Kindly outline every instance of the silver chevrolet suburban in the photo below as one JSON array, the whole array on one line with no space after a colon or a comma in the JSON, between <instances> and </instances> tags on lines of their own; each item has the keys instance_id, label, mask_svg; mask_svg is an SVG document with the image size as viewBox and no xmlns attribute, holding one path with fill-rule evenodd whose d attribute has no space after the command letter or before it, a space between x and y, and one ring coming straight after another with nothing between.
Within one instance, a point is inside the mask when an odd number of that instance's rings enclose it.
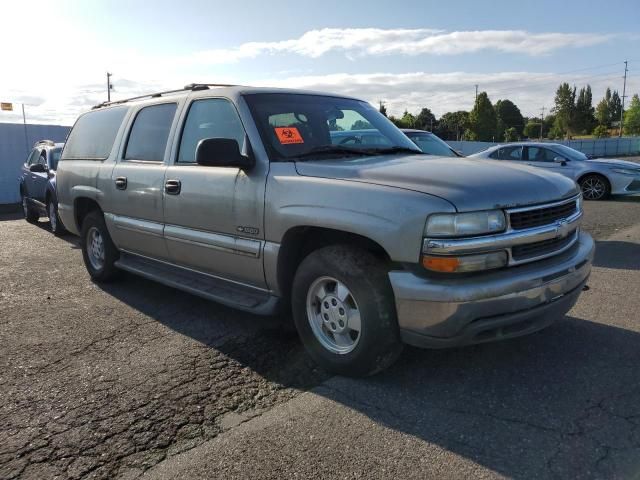
<instances>
[{"instance_id":1,"label":"silver chevrolet suburban","mask_svg":"<svg viewBox=\"0 0 640 480\"><path fill-rule=\"evenodd\" d=\"M58 169L59 216L69 230L80 235L85 266L95 282L107 282L122 269L242 310L262 314L290 313L308 353L328 371L357 376L378 372L395 361L404 343L422 347L452 347L514 337L537 331L563 315L574 305L590 274L595 243L581 228L582 200L577 184L562 176L529 167L492 161L424 155L404 134L368 103L352 98L312 92L195 83L183 89L99 105L78 118L67 140ZM379 131L374 143L344 132L364 129Z\"/></svg>"}]
</instances>

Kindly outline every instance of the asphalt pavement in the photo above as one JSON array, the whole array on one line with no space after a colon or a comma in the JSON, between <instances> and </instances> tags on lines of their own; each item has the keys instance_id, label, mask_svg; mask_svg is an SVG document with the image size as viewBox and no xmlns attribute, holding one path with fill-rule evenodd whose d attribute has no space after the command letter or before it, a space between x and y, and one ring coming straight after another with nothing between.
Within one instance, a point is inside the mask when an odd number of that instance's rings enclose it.
<instances>
[{"instance_id":1,"label":"asphalt pavement","mask_svg":"<svg viewBox=\"0 0 640 480\"><path fill-rule=\"evenodd\" d=\"M362 381L330 376L313 366L295 337L283 330L278 319L251 316L127 274L122 281L104 287L91 283L85 271L75 237L54 238L46 229L45 221L33 226L13 215L0 219L0 478L292 478L457 478L470 476L484 478L635 478L640 472L640 197L629 197L607 202L586 202L585 228L596 236L598 251L589 289L566 317L544 331L515 340L458 349L429 351L407 348L397 364L380 375Z\"/></svg>"}]
</instances>

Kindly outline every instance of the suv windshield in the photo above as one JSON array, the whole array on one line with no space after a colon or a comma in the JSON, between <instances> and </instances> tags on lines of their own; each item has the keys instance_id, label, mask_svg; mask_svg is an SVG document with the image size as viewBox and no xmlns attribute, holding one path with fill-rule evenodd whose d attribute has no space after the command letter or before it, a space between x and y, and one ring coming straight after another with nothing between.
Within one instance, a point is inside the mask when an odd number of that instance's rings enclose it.
<instances>
[{"instance_id":1,"label":"suv windshield","mask_svg":"<svg viewBox=\"0 0 640 480\"><path fill-rule=\"evenodd\" d=\"M57 165L60 158L62 149L60 148L53 148L55 149L51 149L49 154L50 156L50 164L51 170L57 170Z\"/></svg>"},{"instance_id":2,"label":"suv windshield","mask_svg":"<svg viewBox=\"0 0 640 480\"><path fill-rule=\"evenodd\" d=\"M249 94L244 97L248 104L263 141L271 158L277 161L345 157L380 154L400 153L405 151L418 154L423 153L385 117L369 104L362 101L338 97L301 94L278 94Z\"/></svg>"}]
</instances>

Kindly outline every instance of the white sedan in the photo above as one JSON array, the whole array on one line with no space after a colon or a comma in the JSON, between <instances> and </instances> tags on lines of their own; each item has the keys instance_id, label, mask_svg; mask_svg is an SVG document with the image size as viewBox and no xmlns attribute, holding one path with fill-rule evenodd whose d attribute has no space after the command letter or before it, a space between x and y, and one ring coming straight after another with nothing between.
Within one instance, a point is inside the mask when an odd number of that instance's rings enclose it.
<instances>
[{"instance_id":1,"label":"white sedan","mask_svg":"<svg viewBox=\"0 0 640 480\"><path fill-rule=\"evenodd\" d=\"M561 144L551 143L521 142L494 146L470 156L470 158L492 159L526 164L556 172L573 179L580 185L585 199L590 200L599 200L604 199L611 195L624 195L640 193L640 164L618 159L590 159L583 153Z\"/></svg>"}]
</instances>

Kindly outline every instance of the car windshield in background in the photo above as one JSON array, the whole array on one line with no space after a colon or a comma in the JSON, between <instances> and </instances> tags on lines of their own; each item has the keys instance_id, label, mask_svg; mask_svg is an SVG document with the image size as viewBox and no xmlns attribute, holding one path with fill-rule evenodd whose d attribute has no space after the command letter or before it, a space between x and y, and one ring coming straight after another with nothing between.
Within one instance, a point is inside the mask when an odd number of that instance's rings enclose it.
<instances>
[{"instance_id":1,"label":"car windshield in background","mask_svg":"<svg viewBox=\"0 0 640 480\"><path fill-rule=\"evenodd\" d=\"M57 165L60 158L62 149L60 148L55 148L50 151L50 161L51 169L55 171L56 169L57 171Z\"/></svg>"},{"instance_id":2,"label":"car windshield in background","mask_svg":"<svg viewBox=\"0 0 640 480\"><path fill-rule=\"evenodd\" d=\"M420 154L420 150L384 116L368 103L351 99L327 96L299 94L250 94L245 97L258 128L271 157L275 160L295 160L345 157L406 152Z\"/></svg>"},{"instance_id":3,"label":"car windshield in background","mask_svg":"<svg viewBox=\"0 0 640 480\"><path fill-rule=\"evenodd\" d=\"M583 153L571 148L564 145L554 145L552 149L569 160L576 160L581 161L589 158Z\"/></svg>"},{"instance_id":4,"label":"car windshield in background","mask_svg":"<svg viewBox=\"0 0 640 480\"><path fill-rule=\"evenodd\" d=\"M462 156L456 152L445 142L436 136L431 134L407 132L406 135L425 153L429 155L445 156L450 157L458 157Z\"/></svg>"}]
</instances>

